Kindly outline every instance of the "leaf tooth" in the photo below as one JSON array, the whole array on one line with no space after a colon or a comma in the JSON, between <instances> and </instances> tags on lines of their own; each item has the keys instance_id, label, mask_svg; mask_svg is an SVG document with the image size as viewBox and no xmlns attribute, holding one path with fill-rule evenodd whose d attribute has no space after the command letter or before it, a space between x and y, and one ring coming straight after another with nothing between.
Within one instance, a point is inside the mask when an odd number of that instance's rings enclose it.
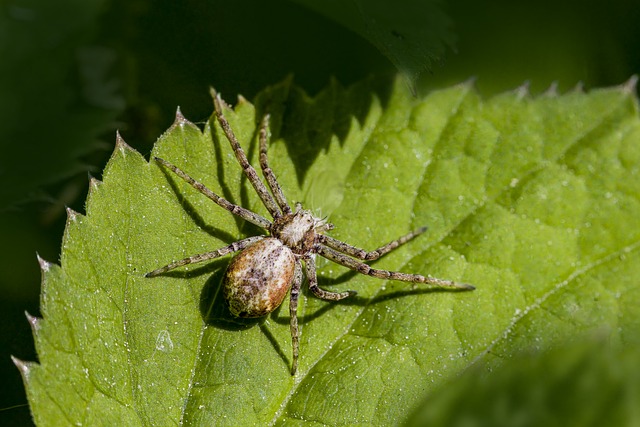
<instances>
[{"instance_id":1,"label":"leaf tooth","mask_svg":"<svg viewBox=\"0 0 640 427\"><path fill-rule=\"evenodd\" d=\"M72 209L68 207L66 207L67 217L67 223L74 222L78 219L77 218L80 214Z\"/></svg>"},{"instance_id":2,"label":"leaf tooth","mask_svg":"<svg viewBox=\"0 0 640 427\"><path fill-rule=\"evenodd\" d=\"M620 86L623 92L623 93L630 94L635 94L636 92L638 80L638 75L632 75L629 79Z\"/></svg>"},{"instance_id":3,"label":"leaf tooth","mask_svg":"<svg viewBox=\"0 0 640 427\"><path fill-rule=\"evenodd\" d=\"M237 100L237 106L249 103L247 99L242 95L238 95Z\"/></svg>"},{"instance_id":4,"label":"leaf tooth","mask_svg":"<svg viewBox=\"0 0 640 427\"><path fill-rule=\"evenodd\" d=\"M578 93L584 93L584 83L581 81L579 81L575 86L573 90L573 92Z\"/></svg>"},{"instance_id":5,"label":"leaf tooth","mask_svg":"<svg viewBox=\"0 0 640 427\"><path fill-rule=\"evenodd\" d=\"M36 253L38 261L41 271L43 274L49 271L51 266L51 263L50 263L39 256L40 255Z\"/></svg>"},{"instance_id":6,"label":"leaf tooth","mask_svg":"<svg viewBox=\"0 0 640 427\"><path fill-rule=\"evenodd\" d=\"M558 83L557 81L553 81L550 85L548 89L543 93L543 96L554 98L558 96Z\"/></svg>"},{"instance_id":7,"label":"leaf tooth","mask_svg":"<svg viewBox=\"0 0 640 427\"><path fill-rule=\"evenodd\" d=\"M102 183L103 182L94 177L90 175L90 179L89 181L90 187L90 191L98 189Z\"/></svg>"},{"instance_id":8,"label":"leaf tooth","mask_svg":"<svg viewBox=\"0 0 640 427\"><path fill-rule=\"evenodd\" d=\"M25 310L25 315L31 327L32 331L32 333L36 336L39 331L41 327L42 318L35 316L29 315L31 314L26 311Z\"/></svg>"},{"instance_id":9,"label":"leaf tooth","mask_svg":"<svg viewBox=\"0 0 640 427\"><path fill-rule=\"evenodd\" d=\"M188 126L197 127L187 119L184 116L181 111L180 107L177 107L176 112L175 119L172 125L171 124L170 130L172 130L176 128L185 128L183 127Z\"/></svg>"},{"instance_id":10,"label":"leaf tooth","mask_svg":"<svg viewBox=\"0 0 640 427\"><path fill-rule=\"evenodd\" d=\"M118 129L116 132L116 147L119 144L126 144L126 143L120 133Z\"/></svg>"},{"instance_id":11,"label":"leaf tooth","mask_svg":"<svg viewBox=\"0 0 640 427\"><path fill-rule=\"evenodd\" d=\"M178 126L186 124L190 124L189 120L186 119L182 113L180 107L178 106L176 110L175 118L174 122L172 126Z\"/></svg>"},{"instance_id":12,"label":"leaf tooth","mask_svg":"<svg viewBox=\"0 0 640 427\"><path fill-rule=\"evenodd\" d=\"M14 364L20 371L25 381L27 380L29 375L32 368L32 367L37 364L34 362L30 362L24 361L12 355L11 358Z\"/></svg>"},{"instance_id":13,"label":"leaf tooth","mask_svg":"<svg viewBox=\"0 0 640 427\"><path fill-rule=\"evenodd\" d=\"M462 86L465 86L469 88L474 88L477 80L477 77L475 76L471 76L473 77L470 77L466 80L459 84Z\"/></svg>"},{"instance_id":14,"label":"leaf tooth","mask_svg":"<svg viewBox=\"0 0 640 427\"><path fill-rule=\"evenodd\" d=\"M525 81L518 87L514 90L514 94L516 95L517 100L521 100L528 96L529 95L530 83L529 81Z\"/></svg>"},{"instance_id":15,"label":"leaf tooth","mask_svg":"<svg viewBox=\"0 0 640 427\"><path fill-rule=\"evenodd\" d=\"M115 150L120 151L123 156L127 154L127 151L132 151L130 152L136 151L126 143L120 134L118 130L116 133L116 143Z\"/></svg>"}]
</instances>

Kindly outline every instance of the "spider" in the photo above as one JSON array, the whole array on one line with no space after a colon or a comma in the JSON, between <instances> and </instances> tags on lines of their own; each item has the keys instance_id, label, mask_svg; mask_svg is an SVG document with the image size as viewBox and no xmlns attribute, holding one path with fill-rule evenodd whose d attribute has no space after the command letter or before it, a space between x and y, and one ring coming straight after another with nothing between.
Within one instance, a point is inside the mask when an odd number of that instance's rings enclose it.
<instances>
[{"instance_id":1,"label":"spider","mask_svg":"<svg viewBox=\"0 0 640 427\"><path fill-rule=\"evenodd\" d=\"M375 269L362 261L373 261L385 255L424 232L426 227L419 228L372 251L366 251L326 235L334 226L322 219L315 217L311 211L303 209L300 203L295 203L295 211L290 207L278 182L268 163L267 152L267 136L269 125L269 115L264 115L259 133L259 160L266 186L248 160L223 112L224 102L220 95L213 92L215 115L235 154L236 158L273 220L269 220L258 214L232 203L216 194L173 164L158 157L154 157L155 161L172 171L191 186L223 208L249 222L266 230L269 235L248 237L216 250L182 259L147 273L145 277L153 277L185 265L218 258L239 251L228 265L223 282L223 293L232 315L242 318L263 317L278 308L290 291L290 329L292 341L292 357L291 374L295 375L298 366L299 348L299 334L297 314L298 300L303 279L302 266L303 261L309 289L315 296L323 300L336 301L355 295L356 291L334 292L326 291L318 286L315 258L318 255L362 274L379 278L415 283L423 283L464 290L474 290L471 285L414 274Z\"/></svg>"}]
</instances>

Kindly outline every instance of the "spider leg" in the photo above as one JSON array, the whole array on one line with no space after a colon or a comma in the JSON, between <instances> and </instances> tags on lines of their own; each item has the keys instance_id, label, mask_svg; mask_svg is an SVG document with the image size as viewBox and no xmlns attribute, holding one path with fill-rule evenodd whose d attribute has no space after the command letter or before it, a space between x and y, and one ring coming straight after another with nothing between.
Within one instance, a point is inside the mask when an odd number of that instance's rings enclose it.
<instances>
[{"instance_id":1,"label":"spider leg","mask_svg":"<svg viewBox=\"0 0 640 427\"><path fill-rule=\"evenodd\" d=\"M223 111L223 102L219 94L212 90L214 99L215 113L219 123L231 145L235 155L245 174L251 183L258 195L273 218L281 216L281 213L272 196L258 176L256 171L249 162L244 151L241 147L230 125L224 116Z\"/></svg>"},{"instance_id":2,"label":"spider leg","mask_svg":"<svg viewBox=\"0 0 640 427\"><path fill-rule=\"evenodd\" d=\"M198 191L203 194L223 208L249 222L265 229L269 229L271 226L271 222L265 218L253 212L232 203L216 194L201 183L193 178L176 166L165 160L158 157L154 157L155 160L164 166L168 168Z\"/></svg>"},{"instance_id":3,"label":"spider leg","mask_svg":"<svg viewBox=\"0 0 640 427\"><path fill-rule=\"evenodd\" d=\"M277 203L284 214L288 214L292 213L291 209L287 202L283 192L272 170L269 166L267 153L268 149L267 144L267 139L270 115L266 114L263 119L259 135L260 149L260 163L263 174L271 191L274 196Z\"/></svg>"},{"instance_id":4,"label":"spider leg","mask_svg":"<svg viewBox=\"0 0 640 427\"><path fill-rule=\"evenodd\" d=\"M452 281L418 275L392 271L375 269L364 263L353 259L327 246L319 245L317 248L317 253L326 258L339 264L365 275L383 279L395 280L414 283L422 283L431 284L444 287L468 290L475 290L474 286L468 284L458 283Z\"/></svg>"},{"instance_id":5,"label":"spider leg","mask_svg":"<svg viewBox=\"0 0 640 427\"><path fill-rule=\"evenodd\" d=\"M292 340L292 351L293 349L292 362L291 375L295 375L297 370L299 353L299 334L297 314L298 301L302 280L302 272L300 262L297 258L295 264L295 270L293 283L290 292L290 329Z\"/></svg>"},{"instance_id":6,"label":"spider leg","mask_svg":"<svg viewBox=\"0 0 640 427\"><path fill-rule=\"evenodd\" d=\"M218 258L226 255L230 253L239 251L264 238L263 236L255 236L240 240L229 245L211 252L209 252L193 256L174 262L145 274L145 277L154 277L174 269L188 264L197 263L212 259Z\"/></svg>"},{"instance_id":7,"label":"spider leg","mask_svg":"<svg viewBox=\"0 0 640 427\"><path fill-rule=\"evenodd\" d=\"M313 256L308 256L305 260L306 273L310 291L317 297L324 300L334 301L338 301L356 294L356 291L348 291L339 293L327 291L322 289L318 286L317 279L315 260Z\"/></svg>"},{"instance_id":8,"label":"spider leg","mask_svg":"<svg viewBox=\"0 0 640 427\"><path fill-rule=\"evenodd\" d=\"M371 261L379 258L396 249L426 231L427 227L421 227L387 244L369 252L336 239L326 235L320 235L320 241L327 246L338 251L353 257L363 260Z\"/></svg>"}]
</instances>

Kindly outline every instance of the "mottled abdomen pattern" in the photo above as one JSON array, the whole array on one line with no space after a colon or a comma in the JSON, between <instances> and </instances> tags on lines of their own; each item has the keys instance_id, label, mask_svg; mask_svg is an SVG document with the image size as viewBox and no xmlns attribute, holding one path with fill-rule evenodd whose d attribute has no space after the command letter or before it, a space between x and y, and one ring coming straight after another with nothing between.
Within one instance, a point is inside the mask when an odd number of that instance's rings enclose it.
<instances>
[{"instance_id":1,"label":"mottled abdomen pattern","mask_svg":"<svg viewBox=\"0 0 640 427\"><path fill-rule=\"evenodd\" d=\"M253 244L234 257L228 267L224 281L224 296L228 302L231 313L238 317L248 318L264 316L277 308L283 301L293 281L295 269L295 260L293 252L276 238L266 238Z\"/></svg>"}]
</instances>

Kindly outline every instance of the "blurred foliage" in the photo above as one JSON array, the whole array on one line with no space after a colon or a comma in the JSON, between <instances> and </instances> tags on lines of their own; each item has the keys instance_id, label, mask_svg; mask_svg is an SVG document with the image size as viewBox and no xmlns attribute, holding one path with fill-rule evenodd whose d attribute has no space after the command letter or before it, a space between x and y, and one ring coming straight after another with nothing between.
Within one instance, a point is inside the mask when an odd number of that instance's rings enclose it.
<instances>
[{"instance_id":1,"label":"blurred foliage","mask_svg":"<svg viewBox=\"0 0 640 427\"><path fill-rule=\"evenodd\" d=\"M501 369L494 371L481 364L470 369L459 378L447 384L430 396L408 422L408 426L489 427L577 426L631 426L640 424L638 408L640 403L640 372L637 368L640 352L639 347L613 348L604 340L593 338L540 353L521 354L507 360Z\"/></svg>"},{"instance_id":2,"label":"blurred foliage","mask_svg":"<svg viewBox=\"0 0 640 427\"><path fill-rule=\"evenodd\" d=\"M360 35L374 46L393 63L406 78L409 85L415 92L415 83L423 72L431 70L433 63L441 59L448 49L453 47L455 39L450 20L440 7L438 0L399 0L392 4L384 0L355 0L348 2L337 0L330 1L292 0L309 8L323 15Z\"/></svg>"},{"instance_id":3,"label":"blurred foliage","mask_svg":"<svg viewBox=\"0 0 640 427\"><path fill-rule=\"evenodd\" d=\"M64 221L64 204L83 212L88 171L99 175L113 146L115 129L119 127L128 143L147 154L154 140L172 123L176 106L180 104L186 117L195 122L205 120L212 110L207 88L213 84L231 100L237 92L251 98L264 86L293 73L296 82L313 94L333 76L346 85L370 74L394 73L393 64L369 42L343 26L339 15L331 20L307 7L285 0L234 2L207 1L93 0L0 0L0 146L0 230L6 243L0 255L0 310L3 314L0 347L27 360L34 357L28 325L21 314L25 308L38 315L39 273L34 251L51 261L57 260ZM500 92L530 81L531 90L539 93L556 81L559 92L567 90L581 82L588 87L618 84L640 70L640 5L636 0L552 2L548 0L523 2L451 0L438 5L458 42L429 73L422 75L417 87L423 91L475 77L478 90L485 95ZM0 392L0 408L25 402L20 376L3 353L0 371L4 386ZM11 420L13 425L29 422L28 409L6 411L0 418Z\"/></svg>"}]
</instances>

